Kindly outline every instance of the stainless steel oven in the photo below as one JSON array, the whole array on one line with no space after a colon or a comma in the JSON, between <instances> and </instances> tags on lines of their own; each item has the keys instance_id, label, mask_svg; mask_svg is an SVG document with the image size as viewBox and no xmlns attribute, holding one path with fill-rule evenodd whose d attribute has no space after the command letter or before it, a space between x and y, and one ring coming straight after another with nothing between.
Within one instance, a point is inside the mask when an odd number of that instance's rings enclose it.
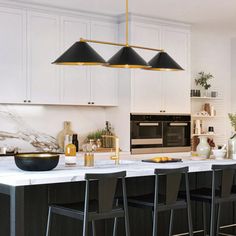
<instances>
[{"instance_id":1,"label":"stainless steel oven","mask_svg":"<svg viewBox=\"0 0 236 236\"><path fill-rule=\"evenodd\" d=\"M191 151L191 140L190 136L191 124L191 119L189 115L143 115L131 114L130 124L131 130L131 141L130 145L132 154L168 152L174 152Z\"/></svg>"}]
</instances>

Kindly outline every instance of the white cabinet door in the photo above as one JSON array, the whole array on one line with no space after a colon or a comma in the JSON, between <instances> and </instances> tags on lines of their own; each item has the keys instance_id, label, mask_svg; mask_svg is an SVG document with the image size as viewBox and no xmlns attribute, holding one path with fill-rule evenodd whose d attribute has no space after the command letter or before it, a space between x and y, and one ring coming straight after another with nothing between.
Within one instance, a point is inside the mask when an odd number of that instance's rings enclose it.
<instances>
[{"instance_id":1,"label":"white cabinet door","mask_svg":"<svg viewBox=\"0 0 236 236\"><path fill-rule=\"evenodd\" d=\"M39 104L58 104L60 101L60 93L59 87L60 83L59 78L59 68L51 63L54 61L59 54L59 17L51 15L35 12L29 12L28 17L28 68L29 90L29 96L32 103Z\"/></svg>"},{"instance_id":2,"label":"white cabinet door","mask_svg":"<svg viewBox=\"0 0 236 236\"><path fill-rule=\"evenodd\" d=\"M0 96L0 103L23 103L24 100L26 100L26 40L26 15L24 11L4 8L0 8L0 72L0 85L1 89Z\"/></svg>"},{"instance_id":3,"label":"white cabinet door","mask_svg":"<svg viewBox=\"0 0 236 236\"><path fill-rule=\"evenodd\" d=\"M185 113L190 114L190 97L189 93L190 89L189 56L189 31L185 30L180 30L173 28L165 27L162 32L162 46L166 51L185 71L167 72L163 72L163 94L164 92L163 101L163 106L166 113Z\"/></svg>"},{"instance_id":4,"label":"white cabinet door","mask_svg":"<svg viewBox=\"0 0 236 236\"><path fill-rule=\"evenodd\" d=\"M132 105L131 112L135 112L158 113L162 110L162 81L160 72L142 70L140 69L136 69L132 71L131 84L131 99L132 99L131 103ZM160 28L144 24L132 24L132 44L137 45L156 48L160 48ZM148 62L157 52L150 51L146 50L136 50L139 54L141 56Z\"/></svg>"},{"instance_id":5,"label":"white cabinet door","mask_svg":"<svg viewBox=\"0 0 236 236\"><path fill-rule=\"evenodd\" d=\"M89 68L85 66L60 66L63 72L62 81L62 90L61 88L62 96L62 104L85 105L90 102L90 85ZM90 27L88 22L81 20L77 18L67 17L62 17L62 49L58 56L63 53L77 41L79 41L80 37L87 38L89 37Z\"/></svg>"},{"instance_id":6,"label":"white cabinet door","mask_svg":"<svg viewBox=\"0 0 236 236\"><path fill-rule=\"evenodd\" d=\"M117 106L117 98L118 94L117 87L118 69L111 68L99 66L100 67L95 67L91 68L91 102L94 102L95 105L108 106ZM96 40L112 42L117 42L118 25L100 22L91 22L91 38ZM106 61L112 56L121 48L112 46L99 44L90 44Z\"/></svg>"}]
</instances>

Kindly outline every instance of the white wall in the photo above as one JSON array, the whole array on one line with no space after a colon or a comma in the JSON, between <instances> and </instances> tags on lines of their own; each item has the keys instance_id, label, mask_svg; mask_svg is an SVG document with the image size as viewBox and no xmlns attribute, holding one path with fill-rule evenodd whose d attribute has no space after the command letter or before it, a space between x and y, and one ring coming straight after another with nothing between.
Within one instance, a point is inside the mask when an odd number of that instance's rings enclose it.
<instances>
[{"instance_id":1,"label":"white wall","mask_svg":"<svg viewBox=\"0 0 236 236\"><path fill-rule=\"evenodd\" d=\"M227 115L231 110L231 39L233 34L234 36L234 31L230 31L219 28L218 29L210 27L197 26L193 26L192 30L191 41L191 56L192 78L192 88L195 88L194 79L198 72L202 71L211 73L215 77L212 81L212 86L211 90L219 91L219 96L222 100L217 101L211 103L215 106L218 118L213 119L207 123L207 127L213 125L217 134L221 135L215 138L216 144L221 144L226 143L231 133L231 129L229 121Z\"/></svg>"},{"instance_id":2,"label":"white wall","mask_svg":"<svg viewBox=\"0 0 236 236\"><path fill-rule=\"evenodd\" d=\"M231 106L232 112L236 113L236 38L232 38L231 43Z\"/></svg>"}]
</instances>

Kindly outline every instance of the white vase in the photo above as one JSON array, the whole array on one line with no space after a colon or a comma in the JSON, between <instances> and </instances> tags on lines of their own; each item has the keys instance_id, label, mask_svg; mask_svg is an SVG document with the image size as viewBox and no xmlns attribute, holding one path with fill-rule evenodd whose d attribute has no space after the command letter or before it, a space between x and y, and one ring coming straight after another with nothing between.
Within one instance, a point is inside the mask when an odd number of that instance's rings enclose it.
<instances>
[{"instance_id":1,"label":"white vase","mask_svg":"<svg viewBox=\"0 0 236 236\"><path fill-rule=\"evenodd\" d=\"M197 148L196 150L198 155L204 158L208 158L210 154L210 150L211 150L210 146L207 141L207 137L205 136L199 136L200 141L198 145L197 144Z\"/></svg>"}]
</instances>

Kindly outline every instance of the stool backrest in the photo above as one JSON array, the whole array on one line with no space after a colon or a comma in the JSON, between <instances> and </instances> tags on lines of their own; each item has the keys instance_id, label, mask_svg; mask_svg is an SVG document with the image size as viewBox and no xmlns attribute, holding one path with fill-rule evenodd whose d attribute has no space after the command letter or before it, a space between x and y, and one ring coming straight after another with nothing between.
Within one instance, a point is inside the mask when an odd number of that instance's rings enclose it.
<instances>
[{"instance_id":1,"label":"stool backrest","mask_svg":"<svg viewBox=\"0 0 236 236\"><path fill-rule=\"evenodd\" d=\"M158 190L159 186L158 179L159 181L159 176L164 175L166 176L166 180L165 187L166 185L165 194L165 202L163 202L167 205L170 205L176 202L177 200L178 194L180 189L180 185L183 174L184 174L186 187L189 193L188 173L188 167L182 167L184 168L166 169L155 169L155 198L158 202Z\"/></svg>"},{"instance_id":2,"label":"stool backrest","mask_svg":"<svg viewBox=\"0 0 236 236\"><path fill-rule=\"evenodd\" d=\"M235 173L236 169L236 164L231 164L229 165L212 165L213 174L212 179L212 191L213 197L215 196L216 184L216 180L217 176L220 172L221 175L220 182L220 197L221 197L225 198L230 196L234 178Z\"/></svg>"},{"instance_id":3,"label":"stool backrest","mask_svg":"<svg viewBox=\"0 0 236 236\"><path fill-rule=\"evenodd\" d=\"M126 175L126 171L122 171L122 172L109 173L101 174L93 173L95 174L86 174L85 177L86 182L85 201L85 207L87 203L87 211L89 207L88 205L89 203L89 185L90 181L97 181L98 183L98 210L97 208L98 213L103 213L111 211L113 207L115 194L116 193L118 177L119 178L123 179L122 180L123 198L126 193L126 190L124 194L125 186L125 181L124 179Z\"/></svg>"}]
</instances>

